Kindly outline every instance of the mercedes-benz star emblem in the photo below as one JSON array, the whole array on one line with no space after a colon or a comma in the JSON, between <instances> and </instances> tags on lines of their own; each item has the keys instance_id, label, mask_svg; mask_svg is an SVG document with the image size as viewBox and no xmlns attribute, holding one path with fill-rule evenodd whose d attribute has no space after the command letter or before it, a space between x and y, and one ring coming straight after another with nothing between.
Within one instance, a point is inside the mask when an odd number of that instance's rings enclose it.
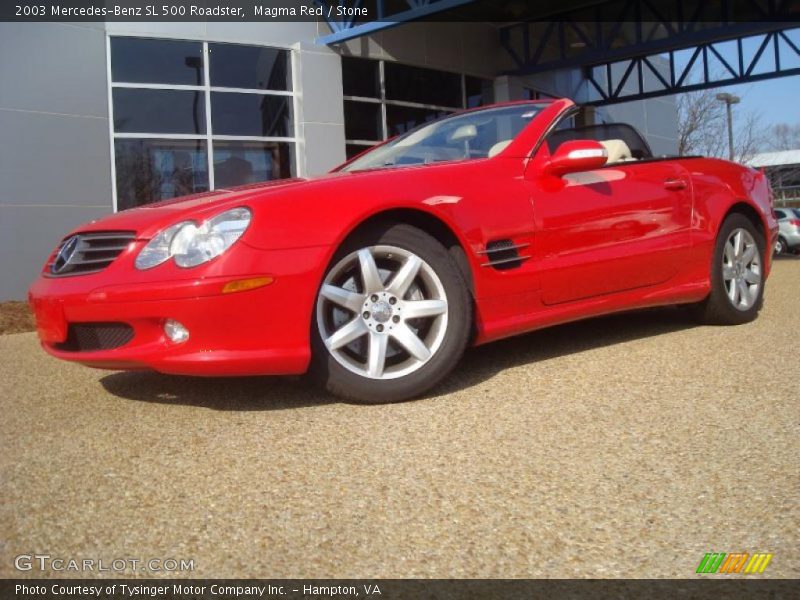
<instances>
[{"instance_id":1,"label":"mercedes-benz star emblem","mask_svg":"<svg viewBox=\"0 0 800 600\"><path fill-rule=\"evenodd\" d=\"M75 254L80 240L79 236L75 235L65 241L61 248L59 250L51 267L52 273L56 274L64 272L69 266L71 260Z\"/></svg>"}]
</instances>

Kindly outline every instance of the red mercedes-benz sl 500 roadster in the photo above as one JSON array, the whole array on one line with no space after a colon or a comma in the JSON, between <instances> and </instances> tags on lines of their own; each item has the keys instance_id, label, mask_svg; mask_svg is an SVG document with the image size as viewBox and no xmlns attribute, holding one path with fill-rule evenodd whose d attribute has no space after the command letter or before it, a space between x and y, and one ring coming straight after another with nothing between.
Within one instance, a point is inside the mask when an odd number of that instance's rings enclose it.
<instances>
[{"instance_id":1,"label":"red mercedes-benz sl 500 roadster","mask_svg":"<svg viewBox=\"0 0 800 600\"><path fill-rule=\"evenodd\" d=\"M777 227L770 188L763 173L728 161L698 157L655 157L639 132L624 124L573 126L574 103L562 100L495 105L445 116L371 149L321 177L279 181L188 196L120 212L77 228L55 248L29 293L43 349L58 358L107 369L152 369L165 373L213 376L310 373L335 395L367 402L390 402L418 396L447 376L467 347L555 324L612 312L660 305L687 304L706 323L737 324L753 320L761 307Z\"/></svg>"}]
</instances>

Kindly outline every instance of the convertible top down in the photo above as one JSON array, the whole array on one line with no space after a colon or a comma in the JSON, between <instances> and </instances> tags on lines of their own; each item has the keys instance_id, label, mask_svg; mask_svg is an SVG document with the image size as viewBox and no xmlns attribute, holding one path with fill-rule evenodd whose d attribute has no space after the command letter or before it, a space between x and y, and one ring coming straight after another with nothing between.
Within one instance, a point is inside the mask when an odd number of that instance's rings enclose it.
<instances>
[{"instance_id":1,"label":"convertible top down","mask_svg":"<svg viewBox=\"0 0 800 600\"><path fill-rule=\"evenodd\" d=\"M495 105L445 116L373 148L321 177L270 182L179 198L113 214L75 229L57 245L29 293L43 349L59 358L107 369L153 369L159 372L209 376L310 373L333 394L365 402L389 402L418 396L445 378L468 347L558 323L618 311L660 305L687 304L704 323L736 324L754 320L761 306L777 228L769 186L763 173L731 162L701 157L654 157L644 139L629 125L572 126L573 102L563 99Z\"/></svg>"}]
</instances>

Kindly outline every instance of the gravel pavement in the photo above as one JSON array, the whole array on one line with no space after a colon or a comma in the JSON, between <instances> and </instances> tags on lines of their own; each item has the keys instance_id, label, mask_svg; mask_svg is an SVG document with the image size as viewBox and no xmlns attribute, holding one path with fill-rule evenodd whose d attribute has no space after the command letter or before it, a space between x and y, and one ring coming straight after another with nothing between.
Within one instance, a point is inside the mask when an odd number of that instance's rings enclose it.
<instances>
[{"instance_id":1,"label":"gravel pavement","mask_svg":"<svg viewBox=\"0 0 800 600\"><path fill-rule=\"evenodd\" d=\"M800 259L784 259L776 262L763 313L755 323L733 328L692 326L681 309L659 309L571 324L470 350L450 382L426 399L388 406L356 406L321 396L301 378L194 379L143 373L102 372L56 361L40 351L34 334L0 335L0 577L43 576L38 572L18 573L12 566L16 555L37 553L66 558L192 558L196 569L178 575L200 577L691 577L705 552L773 552L765 577L800 577L800 403L799 331Z\"/></svg>"}]
</instances>

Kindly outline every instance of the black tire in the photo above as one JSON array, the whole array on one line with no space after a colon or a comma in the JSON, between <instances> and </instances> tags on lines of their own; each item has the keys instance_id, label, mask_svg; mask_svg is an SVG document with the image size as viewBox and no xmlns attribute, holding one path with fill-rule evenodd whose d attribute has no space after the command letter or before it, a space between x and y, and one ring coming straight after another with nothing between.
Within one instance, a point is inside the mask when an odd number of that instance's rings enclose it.
<instances>
[{"instance_id":1,"label":"black tire","mask_svg":"<svg viewBox=\"0 0 800 600\"><path fill-rule=\"evenodd\" d=\"M336 254L326 270L326 277L338 262L350 254L364 248L381 245L395 246L413 252L433 269L445 290L447 301L447 323L441 344L431 358L417 370L406 375L391 379L374 379L354 373L343 366L334 358L323 342L319 327L316 306L320 294L316 297L311 335L312 357L309 375L329 393L347 400L370 404L398 402L418 397L446 378L461 358L470 340L473 318L473 307L470 293L462 275L452 256L443 245L424 231L406 224L384 224L356 234L346 241Z\"/></svg>"},{"instance_id":2,"label":"black tire","mask_svg":"<svg viewBox=\"0 0 800 600\"><path fill-rule=\"evenodd\" d=\"M755 241L762 270L765 261L766 245L764 237L757 227L745 216L739 213L733 213L728 216L723 223L718 233L710 269L711 291L705 300L693 306L693 314L702 324L725 325L736 325L753 321L757 316L763 304L765 281L762 275L757 297L752 306L745 310L734 307L727 294L722 273L722 263L725 246L732 232L740 228L748 231Z\"/></svg>"},{"instance_id":3,"label":"black tire","mask_svg":"<svg viewBox=\"0 0 800 600\"><path fill-rule=\"evenodd\" d=\"M789 249L786 241L783 237L779 237L777 242L775 246L775 255L783 255L788 253Z\"/></svg>"}]
</instances>

